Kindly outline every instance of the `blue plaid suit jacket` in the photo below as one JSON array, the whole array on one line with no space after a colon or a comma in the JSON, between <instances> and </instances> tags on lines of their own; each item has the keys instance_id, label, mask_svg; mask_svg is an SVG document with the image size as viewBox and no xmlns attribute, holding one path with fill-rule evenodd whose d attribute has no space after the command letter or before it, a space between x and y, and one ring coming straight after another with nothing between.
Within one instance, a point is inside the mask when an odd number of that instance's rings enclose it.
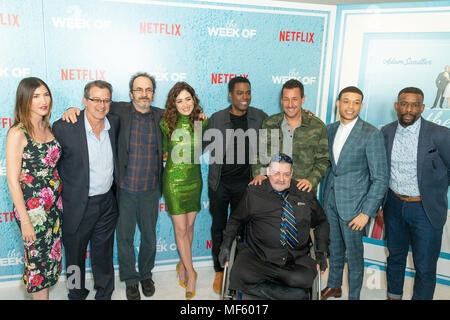
<instances>
[{"instance_id":1,"label":"blue plaid suit jacket","mask_svg":"<svg viewBox=\"0 0 450 320\"><path fill-rule=\"evenodd\" d=\"M333 151L333 145L337 130L340 124L339 121L327 126L328 138L328 143L331 165L328 169L324 180L323 193L323 202L325 207L328 201L332 201L331 193L334 193L336 203L336 207L340 217L345 221L350 221L354 218L361 212L371 217L376 217L377 211L381 204L388 186L389 179L388 172L386 152L383 135L378 129L359 118L348 137L344 145L340 154L338 163L335 162Z\"/></svg>"}]
</instances>

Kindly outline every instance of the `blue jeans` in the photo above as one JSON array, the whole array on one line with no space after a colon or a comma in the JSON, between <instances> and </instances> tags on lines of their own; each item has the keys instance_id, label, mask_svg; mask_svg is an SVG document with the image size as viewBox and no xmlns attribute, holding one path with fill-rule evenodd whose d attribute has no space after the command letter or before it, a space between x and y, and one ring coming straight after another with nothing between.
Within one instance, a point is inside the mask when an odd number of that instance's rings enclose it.
<instances>
[{"instance_id":1,"label":"blue jeans","mask_svg":"<svg viewBox=\"0 0 450 320\"><path fill-rule=\"evenodd\" d=\"M388 289L388 297L396 299L402 299L406 263L409 247L411 244L414 265L416 272L412 300L432 300L435 288L437 262L441 247L443 228L437 229L433 227L427 217L421 202L406 202L397 197L389 190L386 204L384 210L385 229L389 254L387 261L387 272L386 270Z\"/></svg>"}]
</instances>

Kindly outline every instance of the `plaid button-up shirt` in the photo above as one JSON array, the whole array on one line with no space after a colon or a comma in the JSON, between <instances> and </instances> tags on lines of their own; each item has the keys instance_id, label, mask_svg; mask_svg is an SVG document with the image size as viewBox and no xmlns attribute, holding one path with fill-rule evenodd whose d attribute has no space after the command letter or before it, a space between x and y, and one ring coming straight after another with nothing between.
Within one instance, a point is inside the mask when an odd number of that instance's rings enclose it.
<instances>
[{"instance_id":1,"label":"plaid button-up shirt","mask_svg":"<svg viewBox=\"0 0 450 320\"><path fill-rule=\"evenodd\" d=\"M159 184L158 169L158 162L156 129L158 129L155 124L151 112L143 114L133 109L131 116L130 138L129 147L129 153L128 162L124 179L121 184L120 188L133 192L141 192L154 189Z\"/></svg>"}]
</instances>

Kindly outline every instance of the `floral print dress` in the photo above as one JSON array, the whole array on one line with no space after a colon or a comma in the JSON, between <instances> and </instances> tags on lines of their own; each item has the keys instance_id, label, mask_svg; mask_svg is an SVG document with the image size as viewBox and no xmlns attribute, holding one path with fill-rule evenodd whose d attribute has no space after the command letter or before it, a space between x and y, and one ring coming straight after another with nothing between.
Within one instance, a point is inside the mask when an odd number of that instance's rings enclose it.
<instances>
[{"instance_id":1,"label":"floral print dress","mask_svg":"<svg viewBox=\"0 0 450 320\"><path fill-rule=\"evenodd\" d=\"M27 144L23 151L22 162L22 172L26 174L25 179L21 184L26 207L36 234L36 241L32 243L24 243L24 262L25 266L23 280L29 293L36 292L53 285L57 282L61 273L62 261L61 234L62 213L61 182L56 166L61 154L61 148L56 139L47 143L37 143L29 136L25 129L21 127L27 139ZM15 208L14 209L16 220L20 228L20 218Z\"/></svg>"}]
</instances>

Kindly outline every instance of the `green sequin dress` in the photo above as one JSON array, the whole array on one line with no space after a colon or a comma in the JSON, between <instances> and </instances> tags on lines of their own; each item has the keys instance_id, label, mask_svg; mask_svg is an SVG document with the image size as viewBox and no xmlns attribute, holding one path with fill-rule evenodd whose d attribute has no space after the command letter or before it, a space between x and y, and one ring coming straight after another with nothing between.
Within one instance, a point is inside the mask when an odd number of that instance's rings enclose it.
<instances>
[{"instance_id":1,"label":"green sequin dress","mask_svg":"<svg viewBox=\"0 0 450 320\"><path fill-rule=\"evenodd\" d=\"M201 207L200 201L202 190L202 182L201 169L198 157L201 156L201 144L202 134L194 135L190 126L189 117L178 114L178 120L171 139L169 136L169 129L165 120L161 119L160 126L163 136L163 153L168 152L168 156L163 173L163 185L162 189L168 211L172 215L176 215L199 211ZM202 122L201 132L205 129L207 124L207 120ZM197 155L194 151L197 146Z\"/></svg>"}]
</instances>

